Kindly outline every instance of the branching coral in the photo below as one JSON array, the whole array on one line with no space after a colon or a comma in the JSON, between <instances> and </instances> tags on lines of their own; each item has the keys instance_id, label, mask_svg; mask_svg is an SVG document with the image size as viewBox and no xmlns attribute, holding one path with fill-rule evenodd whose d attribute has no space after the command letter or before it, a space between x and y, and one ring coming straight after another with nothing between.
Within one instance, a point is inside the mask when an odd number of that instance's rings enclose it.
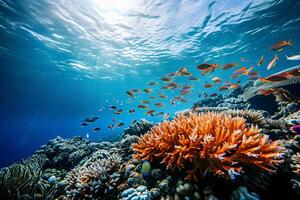
<instances>
[{"instance_id":1,"label":"branching coral","mask_svg":"<svg viewBox=\"0 0 300 200\"><path fill-rule=\"evenodd\" d=\"M41 169L45 163L46 159L45 155L41 154L39 155L35 155L30 158L19 163L14 164L7 168L0 170L0 195L2 198L13 199L22 199L26 197L33 197L35 192L35 184L37 184L41 176Z\"/></svg>"},{"instance_id":2,"label":"branching coral","mask_svg":"<svg viewBox=\"0 0 300 200\"><path fill-rule=\"evenodd\" d=\"M240 117L234 117L228 114L222 113L208 112L197 115L192 113L188 116L179 115L172 121L163 122L141 137L138 142L133 146L135 153L135 158L142 160L159 160L166 165L168 169L187 169L192 163L188 177L196 180L199 172L203 174L210 171L221 176L228 177L228 175L236 174L242 172L242 165L246 165L255 166L264 171L273 172L277 164L280 163L285 149L276 141L273 142L269 140L267 135L261 134L259 130L256 126L252 125L247 128L245 119Z\"/></svg>"}]
</instances>

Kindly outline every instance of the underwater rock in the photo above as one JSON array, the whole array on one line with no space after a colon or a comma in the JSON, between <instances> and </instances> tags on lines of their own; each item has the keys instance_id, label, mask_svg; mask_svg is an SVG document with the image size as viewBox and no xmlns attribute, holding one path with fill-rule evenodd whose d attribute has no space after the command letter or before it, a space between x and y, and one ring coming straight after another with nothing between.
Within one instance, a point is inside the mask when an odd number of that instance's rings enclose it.
<instances>
[{"instance_id":1,"label":"underwater rock","mask_svg":"<svg viewBox=\"0 0 300 200\"><path fill-rule=\"evenodd\" d=\"M142 135L148 131L153 127L153 124L146 120L147 119L143 119L139 121L138 121L130 126L129 128L125 129L123 133L123 138L126 135L134 135L138 136Z\"/></svg>"},{"instance_id":2,"label":"underwater rock","mask_svg":"<svg viewBox=\"0 0 300 200\"><path fill-rule=\"evenodd\" d=\"M230 200L258 200L260 199L258 195L255 193L249 193L246 187L242 187L240 186L239 188L232 192L232 193L230 197Z\"/></svg>"}]
</instances>

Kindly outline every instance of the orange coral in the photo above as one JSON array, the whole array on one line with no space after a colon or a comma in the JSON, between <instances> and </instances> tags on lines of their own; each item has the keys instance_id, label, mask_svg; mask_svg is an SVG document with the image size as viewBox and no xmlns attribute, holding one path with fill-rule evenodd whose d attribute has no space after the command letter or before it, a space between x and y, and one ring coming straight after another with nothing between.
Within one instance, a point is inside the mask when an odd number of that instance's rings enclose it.
<instances>
[{"instance_id":1,"label":"orange coral","mask_svg":"<svg viewBox=\"0 0 300 200\"><path fill-rule=\"evenodd\" d=\"M187 178L191 178L197 180L198 172L204 174L209 171L222 176L226 176L230 174L240 173L242 169L243 164L255 166L262 170L273 172L277 164L281 162L284 151L283 147L276 141L272 141L268 140L268 136L260 133L259 129L253 125L247 128L244 117L233 117L229 114L221 113L209 112L198 115L192 113L188 116L179 115L174 120L163 122L153 128L146 134L141 137L137 143L133 145L135 153L134 158L141 160L159 160L166 165L168 169L183 169L192 167Z\"/></svg>"}]
</instances>

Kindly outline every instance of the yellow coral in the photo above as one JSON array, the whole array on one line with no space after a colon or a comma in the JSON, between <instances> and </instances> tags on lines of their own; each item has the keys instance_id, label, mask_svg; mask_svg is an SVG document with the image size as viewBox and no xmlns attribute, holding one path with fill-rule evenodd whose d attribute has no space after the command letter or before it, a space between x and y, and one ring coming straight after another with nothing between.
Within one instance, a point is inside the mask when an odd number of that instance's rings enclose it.
<instances>
[{"instance_id":1,"label":"yellow coral","mask_svg":"<svg viewBox=\"0 0 300 200\"><path fill-rule=\"evenodd\" d=\"M134 158L141 160L159 160L166 165L168 169L187 169L192 163L192 169L188 173L188 178L197 180L198 173L204 174L209 171L222 176L228 176L228 172L239 173L241 172L243 164L255 166L262 170L273 172L276 166L281 160L284 150L282 146L276 141L272 141L268 140L268 136L260 133L259 129L253 125L247 128L244 117L233 117L229 114L221 113L209 112L197 115L192 113L188 116L179 115L174 120L163 122L153 128L146 134L141 137L137 143L133 145L135 153Z\"/></svg>"}]
</instances>

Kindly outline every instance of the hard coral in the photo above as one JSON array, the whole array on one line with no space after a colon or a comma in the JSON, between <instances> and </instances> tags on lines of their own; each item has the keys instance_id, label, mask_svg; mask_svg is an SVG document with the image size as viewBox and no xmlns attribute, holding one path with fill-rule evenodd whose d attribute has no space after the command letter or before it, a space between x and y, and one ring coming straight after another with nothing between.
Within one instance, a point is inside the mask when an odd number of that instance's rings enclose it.
<instances>
[{"instance_id":1,"label":"hard coral","mask_svg":"<svg viewBox=\"0 0 300 200\"><path fill-rule=\"evenodd\" d=\"M159 160L166 165L168 169L188 169L190 165L192 167L187 178L191 178L197 180L198 172L204 174L208 171L212 171L215 174L226 177L232 174L239 174L242 170L242 165L248 165L255 166L264 171L273 172L277 164L280 163L285 149L276 141L270 141L267 135L261 134L259 130L256 126L252 125L247 128L245 119L241 117L233 117L229 114L210 112L198 114L191 113L189 116L178 115L173 121L166 121L151 129L147 134L143 135L133 147L135 152L135 158L142 160Z\"/></svg>"}]
</instances>

